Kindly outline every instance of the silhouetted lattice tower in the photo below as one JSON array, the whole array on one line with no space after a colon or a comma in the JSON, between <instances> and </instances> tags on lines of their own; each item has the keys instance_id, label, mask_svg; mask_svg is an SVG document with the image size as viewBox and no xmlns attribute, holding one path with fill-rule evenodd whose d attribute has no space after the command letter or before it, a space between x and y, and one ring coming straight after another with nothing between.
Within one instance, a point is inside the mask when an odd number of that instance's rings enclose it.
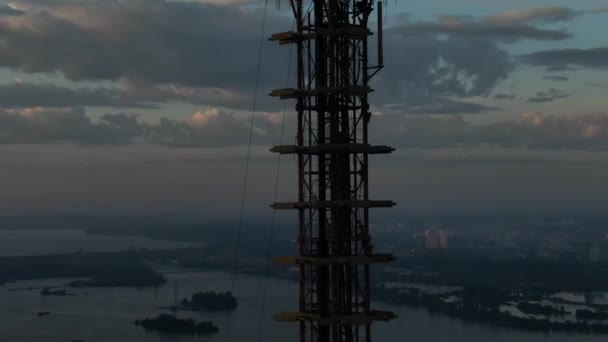
<instances>
[{"instance_id":1,"label":"silhouetted lattice tower","mask_svg":"<svg viewBox=\"0 0 608 342\"><path fill-rule=\"evenodd\" d=\"M275 315L276 320L300 322L300 342L332 342L371 341L370 323L377 320L388 320L395 317L393 313L376 311L370 309L370 263L394 260L391 255L373 254L369 228L369 209L376 207L392 207L395 202L369 200L368 159L370 154L391 153L394 149L387 146L371 146L368 141L368 126L371 117L368 95L371 91L368 82L382 67L382 7L378 2L378 65L370 66L368 58L368 37L373 34L367 25L374 3L370 1L340 0L314 0L304 8L303 0L289 0L296 20L296 31L274 34L271 39L282 44L297 44L297 88L274 90L271 95L286 99L297 99L297 145L277 146L271 150L276 153L297 155L299 196L297 202L273 204L274 209L296 209L299 215L299 257L277 258L282 263L298 265L300 270L299 301L299 312L285 312Z\"/></svg>"}]
</instances>

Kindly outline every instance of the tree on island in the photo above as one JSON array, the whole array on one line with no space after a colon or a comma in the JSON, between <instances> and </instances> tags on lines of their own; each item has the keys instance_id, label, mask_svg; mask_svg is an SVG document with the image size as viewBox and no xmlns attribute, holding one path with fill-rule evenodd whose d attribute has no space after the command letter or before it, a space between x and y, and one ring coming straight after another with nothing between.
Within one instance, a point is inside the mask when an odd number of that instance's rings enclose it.
<instances>
[{"instance_id":1,"label":"tree on island","mask_svg":"<svg viewBox=\"0 0 608 342\"><path fill-rule=\"evenodd\" d=\"M570 312L565 310L564 306L560 306L559 308L549 305L544 305L536 303L532 303L527 301L522 301L515 306L519 309L522 313L535 315L550 316L563 316L571 314Z\"/></svg>"},{"instance_id":2,"label":"tree on island","mask_svg":"<svg viewBox=\"0 0 608 342\"><path fill-rule=\"evenodd\" d=\"M160 314L156 319L150 319L138 320L133 323L137 326L140 326L147 330L151 330L164 333L177 334L190 334L192 335L196 334L201 335L214 334L219 332L219 328L212 322L197 322L193 319L180 319L175 316L167 314Z\"/></svg>"},{"instance_id":3,"label":"tree on island","mask_svg":"<svg viewBox=\"0 0 608 342\"><path fill-rule=\"evenodd\" d=\"M191 300L185 298L181 301L181 305L193 308L214 311L234 310L237 306L237 301L231 292L224 292L224 293L212 291L210 292L202 292L196 293L192 295Z\"/></svg>"}]
</instances>

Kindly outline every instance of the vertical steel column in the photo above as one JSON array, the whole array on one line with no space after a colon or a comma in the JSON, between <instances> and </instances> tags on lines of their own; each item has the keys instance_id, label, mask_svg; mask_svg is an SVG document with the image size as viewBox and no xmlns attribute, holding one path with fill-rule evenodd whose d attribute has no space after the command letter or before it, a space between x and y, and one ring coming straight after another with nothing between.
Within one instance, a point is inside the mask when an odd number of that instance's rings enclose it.
<instances>
[{"instance_id":1,"label":"vertical steel column","mask_svg":"<svg viewBox=\"0 0 608 342\"><path fill-rule=\"evenodd\" d=\"M368 37L372 34L368 27L369 16L373 9L373 2L368 0L313 0L304 12L303 0L290 0L296 23L296 32L276 33L271 39L282 44L295 43L297 47L297 87L272 91L271 95L286 99L296 99L298 128L296 145L276 146L271 151L287 154L296 154L298 161L298 201L290 203L274 203L274 209L297 209L299 216L299 257L280 258L279 262L298 265L300 270L299 301L299 312L275 314L277 320L300 322L300 342L346 342L371 341L371 322L379 320L388 320L395 317L392 313L375 311L370 309L370 263L385 262L395 259L388 254L373 254L369 229L369 208L394 206L393 201L373 201L369 199L368 158L370 154L390 153L394 150L387 146L370 146L368 139L368 126L371 116L368 102L370 71L378 72L383 66L369 66L368 53Z\"/></svg>"}]
</instances>

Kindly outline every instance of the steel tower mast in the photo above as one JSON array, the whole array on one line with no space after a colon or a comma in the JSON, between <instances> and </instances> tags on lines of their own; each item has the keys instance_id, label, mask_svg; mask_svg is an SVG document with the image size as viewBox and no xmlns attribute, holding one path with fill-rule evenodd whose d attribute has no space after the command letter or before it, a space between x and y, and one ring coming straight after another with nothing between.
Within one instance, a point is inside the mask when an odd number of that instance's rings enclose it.
<instances>
[{"instance_id":1,"label":"steel tower mast","mask_svg":"<svg viewBox=\"0 0 608 342\"><path fill-rule=\"evenodd\" d=\"M299 312L285 312L275 315L276 320L300 322L300 342L371 342L371 323L378 320L387 321L396 316L392 313L375 311L370 308L370 263L394 260L390 254L373 254L369 228L369 209L376 207L392 207L395 202L369 200L368 159L370 154L391 153L394 149L387 146L373 146L369 144L368 126L371 117L368 94L372 91L367 82L382 68L382 7L378 2L378 65L370 66L368 56L368 38L372 33L368 26L369 17L373 10L374 0L312 0L305 10L303 0L289 0L296 20L296 31L273 34L271 40L284 44L295 44L297 48L297 87L275 90L271 95L286 99L296 99L297 136L295 145L274 146L272 152L298 155L298 202L272 204L275 209L296 209L299 215L299 256L278 258L279 263L300 266Z\"/></svg>"}]
</instances>

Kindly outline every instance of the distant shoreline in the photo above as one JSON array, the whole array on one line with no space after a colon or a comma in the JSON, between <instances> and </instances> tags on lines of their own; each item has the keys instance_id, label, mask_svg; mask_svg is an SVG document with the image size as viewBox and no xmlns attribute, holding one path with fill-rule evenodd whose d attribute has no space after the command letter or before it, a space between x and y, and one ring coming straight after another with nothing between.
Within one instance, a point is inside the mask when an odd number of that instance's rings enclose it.
<instances>
[{"instance_id":1,"label":"distant shoreline","mask_svg":"<svg viewBox=\"0 0 608 342\"><path fill-rule=\"evenodd\" d=\"M562 321L550 320L549 317L554 316L556 311L544 309L545 313L534 315L528 314L524 317L513 316L510 312L500 310L500 299L496 298L492 299L483 294L483 289L471 290L472 294L452 293L433 295L421 292L415 289L408 289L375 287L373 293L373 300L399 306L425 309L430 313L443 315L464 321L500 327L507 327L515 330L544 332L546 333L555 332L604 335L608 334L608 323L604 323L607 319L598 320L586 319L577 319L573 321ZM463 296L457 300L447 301L449 297L453 298L454 294ZM527 302L526 296L522 296L519 301ZM545 318L536 318L543 315ZM591 311L583 310L589 314Z\"/></svg>"}]
</instances>

